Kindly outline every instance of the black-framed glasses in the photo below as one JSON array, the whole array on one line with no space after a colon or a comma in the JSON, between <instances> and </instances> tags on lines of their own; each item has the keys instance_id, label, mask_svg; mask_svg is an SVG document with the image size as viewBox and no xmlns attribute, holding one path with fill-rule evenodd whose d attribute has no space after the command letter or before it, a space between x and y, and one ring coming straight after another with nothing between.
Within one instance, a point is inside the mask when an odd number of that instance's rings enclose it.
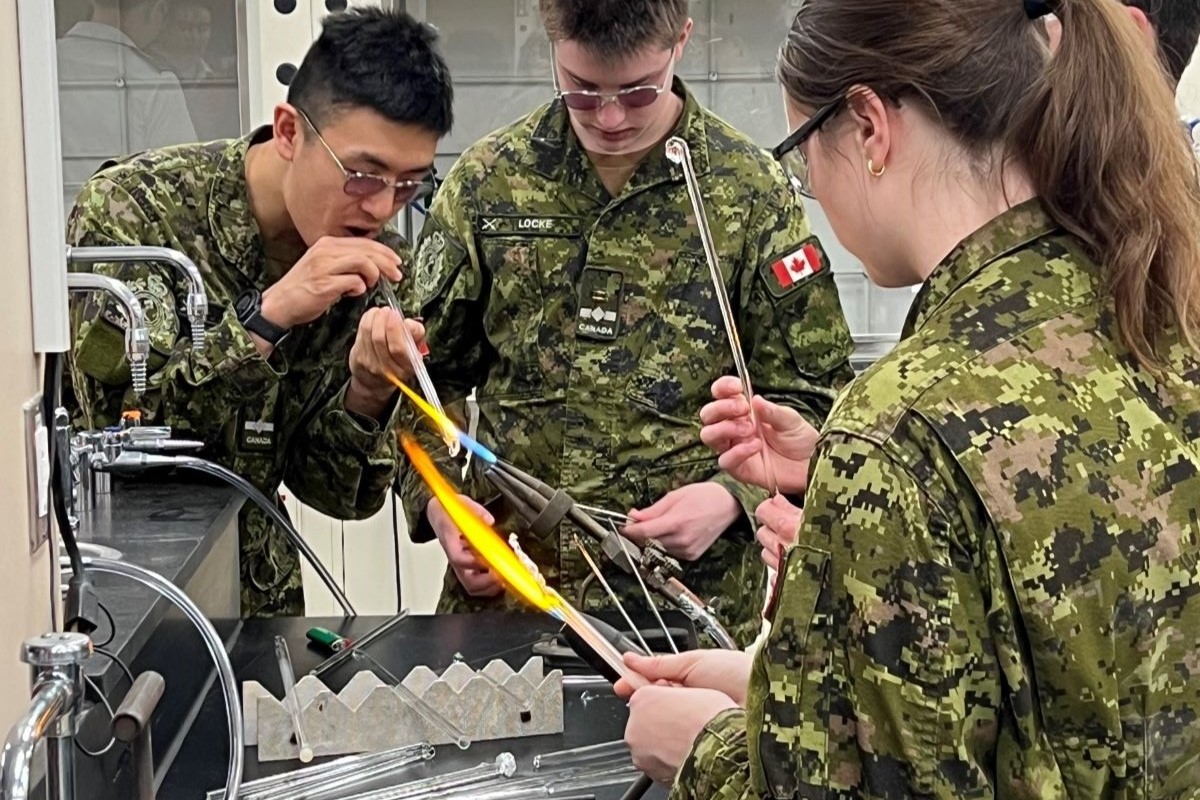
<instances>
[{"instance_id":1,"label":"black-framed glasses","mask_svg":"<svg viewBox=\"0 0 1200 800\"><path fill-rule=\"evenodd\" d=\"M350 197L371 197L386 189L394 190L394 204L405 205L428 197L434 192L436 177L434 173L420 180L403 179L394 180L381 176L347 169L325 140L317 127L302 109L296 108L297 112L313 132L345 177L343 191Z\"/></svg>"},{"instance_id":2,"label":"black-framed glasses","mask_svg":"<svg viewBox=\"0 0 1200 800\"><path fill-rule=\"evenodd\" d=\"M557 60L552 46L551 53L552 78L556 98L561 100L569 109L581 111L597 111L610 102L615 102L627 109L638 109L650 106L670 87L671 68L675 61L675 49L673 48L668 62L663 69L665 77L660 85L645 85L625 88L612 92L601 92L593 90L580 90L562 91L557 74Z\"/></svg>"},{"instance_id":3,"label":"black-framed glasses","mask_svg":"<svg viewBox=\"0 0 1200 800\"><path fill-rule=\"evenodd\" d=\"M826 122L836 114L847 101L844 96L821 107L812 117L790 134L772 150L772 155L779 162L792 185L802 195L809 198L814 198L810 182L809 168L807 156L802 145Z\"/></svg>"}]
</instances>

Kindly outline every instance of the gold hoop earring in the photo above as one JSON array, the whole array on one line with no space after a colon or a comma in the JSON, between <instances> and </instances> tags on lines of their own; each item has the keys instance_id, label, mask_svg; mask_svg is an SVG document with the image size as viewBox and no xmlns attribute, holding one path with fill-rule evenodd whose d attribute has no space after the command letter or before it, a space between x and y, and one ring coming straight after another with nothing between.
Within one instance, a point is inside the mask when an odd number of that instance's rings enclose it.
<instances>
[{"instance_id":1,"label":"gold hoop earring","mask_svg":"<svg viewBox=\"0 0 1200 800\"><path fill-rule=\"evenodd\" d=\"M882 176L886 170L886 165L881 165L877 172L872 159L868 158L867 165L868 171L872 176L877 178Z\"/></svg>"}]
</instances>

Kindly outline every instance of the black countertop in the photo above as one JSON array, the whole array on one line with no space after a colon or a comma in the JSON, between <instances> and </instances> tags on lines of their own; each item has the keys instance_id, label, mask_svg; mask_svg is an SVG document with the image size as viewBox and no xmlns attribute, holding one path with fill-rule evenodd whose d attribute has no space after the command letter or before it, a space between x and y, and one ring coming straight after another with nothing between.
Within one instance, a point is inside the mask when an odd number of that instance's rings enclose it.
<instances>
[{"instance_id":1,"label":"black countertop","mask_svg":"<svg viewBox=\"0 0 1200 800\"><path fill-rule=\"evenodd\" d=\"M210 554L220 533L237 524L237 515L244 498L235 489L222 485L173 481L114 481L112 493L96 507L80 513L80 541L117 549L124 560L158 573L178 586L186 586ZM98 573L93 580L98 597L112 616L112 628L103 616L92 638L99 645L112 636L105 649L130 662L144 649L169 607L168 602L150 590L123 577ZM121 674L110 659L92 658L87 673L108 691Z\"/></svg>"},{"instance_id":2,"label":"black countertop","mask_svg":"<svg viewBox=\"0 0 1200 800\"><path fill-rule=\"evenodd\" d=\"M401 679L415 666L424 664L439 672L452 663L457 653L472 667L480 668L492 659L501 659L517 669L530 657L532 644L559 629L554 621L539 614L509 614L412 616L367 648L369 654ZM449 745L437 747L437 756L427 764L414 766L404 773L408 780L449 772L491 760L501 752L510 751L517 759L519 774L531 774L534 754L621 739L627 715L627 705L608 689L564 689L564 732L560 734L473 743L466 752ZM273 648L274 636L283 634L287 639L297 677L305 675L329 655L306 641L305 632L312 626L321 626L354 639L388 619L384 617L350 618L292 618L246 621L230 656L238 681L255 680L280 697L282 685ZM223 788L228 760L226 724L220 687L212 687L198 717L157 793L159 800L198 800L209 790ZM245 781L299 768L299 761L258 762L256 748L246 748ZM367 661L349 660L323 677L332 690L340 690ZM619 798L626 787L622 785L586 792L600 798ZM663 613L668 625L691 628L677 611ZM646 797L665 798L665 790L656 786ZM591 671L582 666L563 669L568 674Z\"/></svg>"},{"instance_id":3,"label":"black countertop","mask_svg":"<svg viewBox=\"0 0 1200 800\"><path fill-rule=\"evenodd\" d=\"M212 676L204 644L194 626L164 597L124 576L97 573L92 576L97 599L112 616L111 625L101 612L92 636L98 652L87 663L89 708L79 717L77 782L89 800L112 800L133 796L133 778L126 747L104 748L111 737L109 712L99 700L98 690L114 708L130 688L123 670L100 652L113 653L136 675L152 670L165 677L166 689L152 716L156 763L161 770L169 767L203 699ZM241 626L238 616L238 544L237 515L243 500L239 492L222 484L183 479L164 473L126 481L113 480L111 494L99 496L96 508L80 509L80 541L118 550L123 561L154 571L185 591L213 624L228 649ZM84 749L99 753L98 758L84 754Z\"/></svg>"}]
</instances>

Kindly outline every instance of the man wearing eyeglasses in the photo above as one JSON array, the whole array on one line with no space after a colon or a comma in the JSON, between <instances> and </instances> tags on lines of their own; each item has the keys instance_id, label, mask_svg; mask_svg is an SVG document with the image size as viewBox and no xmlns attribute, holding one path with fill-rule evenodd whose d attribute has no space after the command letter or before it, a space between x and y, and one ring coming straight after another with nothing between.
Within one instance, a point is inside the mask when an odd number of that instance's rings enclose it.
<instances>
[{"instance_id":1,"label":"man wearing eyeglasses","mask_svg":"<svg viewBox=\"0 0 1200 800\"><path fill-rule=\"evenodd\" d=\"M150 389L144 398L133 397L123 354L123 320L100 297L75 306L77 336L69 371L80 426L116 425L127 408L141 408L145 422L171 425L178 435L205 441L204 456L233 469L270 495L284 481L301 501L335 518L365 518L380 509L395 476L397 392L389 376L409 377L402 325L422 342L423 328L383 306L374 289L379 281L400 282L409 251L388 222L407 204L430 193L436 143L451 127L452 90L446 65L435 47L436 33L404 14L371 9L329 16L290 85L286 102L276 106L273 122L240 139L146 151L110 165L86 183L69 218L68 241L76 245L148 244L172 247L192 257L203 274L210 305L206 349L195 354L180 305L187 292L174 271L158 265L99 265L96 270L130 283L146 309L151 338ZM303 613L303 598L297 553L257 509L247 508L241 518L242 612L247 616Z\"/></svg>"},{"instance_id":2,"label":"man wearing eyeglasses","mask_svg":"<svg viewBox=\"0 0 1200 800\"><path fill-rule=\"evenodd\" d=\"M452 169L425 224L407 291L425 318L431 344L430 371L445 400L460 400L477 386L479 439L522 469L569 492L578 501L632 517L622 531L638 541L656 540L685 563L685 581L706 598L716 597L717 612L743 643L753 636L761 604L763 568L753 541L752 511L764 496L724 475L698 438L697 416L713 379L735 369L682 172L665 158L664 141L675 134L689 142L755 389L797 409L817 425L828 412L836 388L850 378L851 342L826 256L777 164L747 138L704 109L675 73L692 29L687 0L542 0L539 7L552 47L553 101L471 147ZM493 608L503 589L471 552L416 475L406 475L403 490L413 539L438 539L451 562L440 610ZM484 478L472 474L463 491L492 510L502 526L520 532L522 545L552 583L574 598L589 573L566 523L540 539L517 523ZM429 434L429 452L446 453Z\"/></svg>"}]
</instances>

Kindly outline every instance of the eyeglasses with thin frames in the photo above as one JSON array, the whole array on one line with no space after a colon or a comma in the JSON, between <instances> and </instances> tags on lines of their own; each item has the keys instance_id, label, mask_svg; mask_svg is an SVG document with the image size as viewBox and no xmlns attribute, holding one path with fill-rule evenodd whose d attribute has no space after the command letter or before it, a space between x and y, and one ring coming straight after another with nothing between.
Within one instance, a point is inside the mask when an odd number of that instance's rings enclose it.
<instances>
[{"instance_id":1,"label":"eyeglasses with thin frames","mask_svg":"<svg viewBox=\"0 0 1200 800\"><path fill-rule=\"evenodd\" d=\"M398 205L406 205L429 196L433 193L435 186L435 177L432 173L427 178L420 180L401 179L395 180L380 176L347 169L325 140L317 127L302 109L296 108L297 112L314 133L319 141L345 176L343 190L349 197L368 197L376 195L386 189L392 189L394 193L394 202Z\"/></svg>"},{"instance_id":2,"label":"eyeglasses with thin frames","mask_svg":"<svg viewBox=\"0 0 1200 800\"><path fill-rule=\"evenodd\" d=\"M556 98L561 99L568 108L579 111L597 111L610 102L615 102L627 109L637 109L651 106L670 86L670 71L675 61L675 51L673 47L670 58L664 69L664 79L661 85L646 85L623 88L613 92L601 92L593 90L578 90L562 91L557 72L557 60L552 46L551 53L552 78Z\"/></svg>"},{"instance_id":3,"label":"eyeglasses with thin frames","mask_svg":"<svg viewBox=\"0 0 1200 800\"><path fill-rule=\"evenodd\" d=\"M794 131L772 150L772 155L779 162L793 187L804 197L815 199L811 188L808 158L803 146L808 139L826 122L840 110L848 99L844 96L823 106L808 120Z\"/></svg>"}]
</instances>

